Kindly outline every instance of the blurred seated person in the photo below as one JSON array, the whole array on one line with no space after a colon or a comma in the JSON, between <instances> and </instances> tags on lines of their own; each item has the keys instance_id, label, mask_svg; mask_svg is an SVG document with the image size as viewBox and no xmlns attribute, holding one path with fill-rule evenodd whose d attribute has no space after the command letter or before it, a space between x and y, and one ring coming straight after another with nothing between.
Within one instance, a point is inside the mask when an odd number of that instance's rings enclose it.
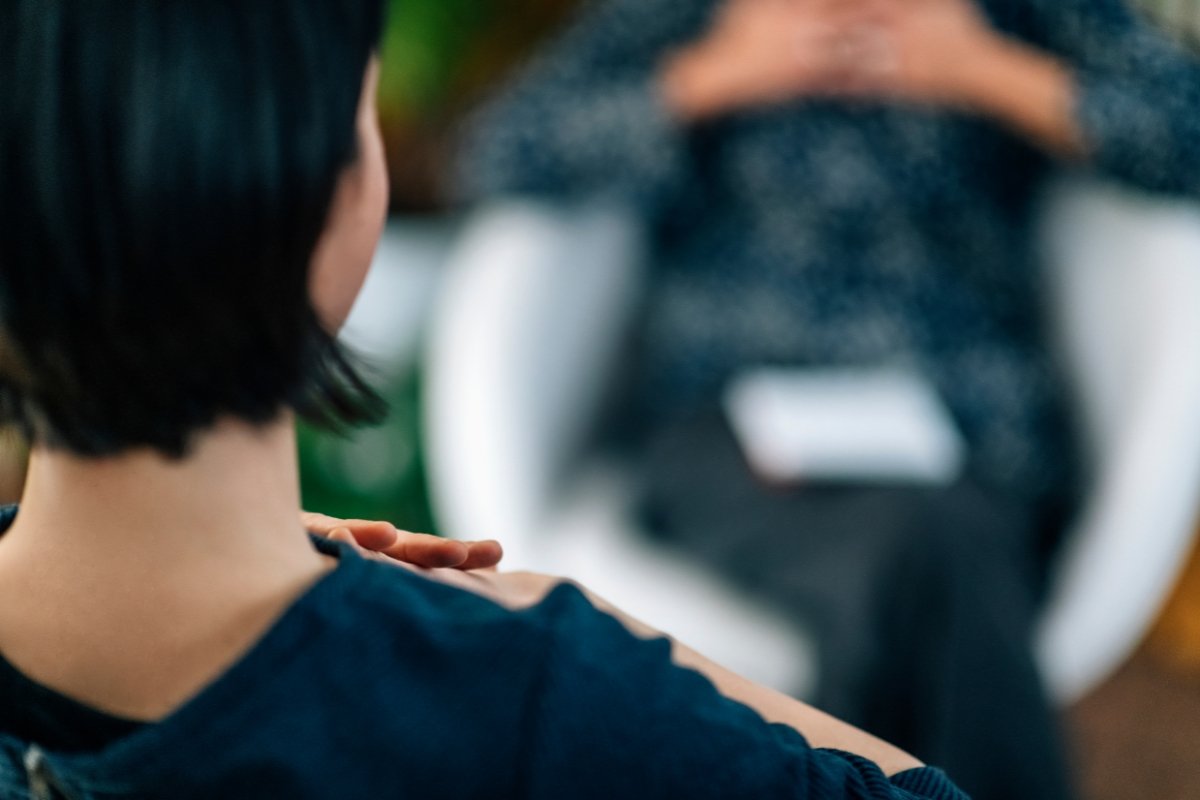
<instances>
[{"instance_id":1,"label":"blurred seated person","mask_svg":"<svg viewBox=\"0 0 1200 800\"><path fill-rule=\"evenodd\" d=\"M890 745L720 669L559 580L542 576L424 572L365 559L349 543L309 538L295 515L299 497L294 415L352 425L377 418L380 406L334 338L363 280L382 229L387 196L382 146L373 104L383 0L290 0L283 4L222 0L114 0L86 3L8 0L0 9L0 418L18 424L33 445L22 506L0 509L0 785L4 798L553 798L792 798L812 800L962 799L943 775Z\"/></svg>"},{"instance_id":2,"label":"blurred seated person","mask_svg":"<svg viewBox=\"0 0 1200 800\"><path fill-rule=\"evenodd\" d=\"M1115 0L599 0L477 116L455 179L466 200L520 194L570 201L599 196L631 204L648 223L653 264L631 343L622 410L605 435L635 457L641 509L654 531L809 625L819 640L818 706L893 738L924 757L946 764L977 800L1063 798L1071 795L1053 717L1031 655L1031 629L1053 555L1081 480L1062 378L1050 351L1032 225L1038 191L1058 166L1085 167L1154 192L1200 196L1200 66ZM951 485L769 486L750 472L720 408L723 392L745 369L764 365L809 368L903 366L933 387L968 445L966 467Z\"/></svg>"}]
</instances>

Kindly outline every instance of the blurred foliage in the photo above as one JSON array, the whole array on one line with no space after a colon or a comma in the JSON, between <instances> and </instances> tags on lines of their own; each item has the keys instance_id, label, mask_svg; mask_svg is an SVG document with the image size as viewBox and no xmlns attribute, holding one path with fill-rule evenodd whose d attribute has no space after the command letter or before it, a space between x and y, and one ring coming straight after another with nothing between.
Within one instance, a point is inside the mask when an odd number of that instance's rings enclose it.
<instances>
[{"instance_id":1,"label":"blurred foliage","mask_svg":"<svg viewBox=\"0 0 1200 800\"><path fill-rule=\"evenodd\" d=\"M437 533L429 501L419 429L420 419L420 373L415 369L391 381L381 391L391 407L388 419L380 426L340 434L317 430L301 422L298 427L303 508L339 517L390 521L402 528L422 532Z\"/></svg>"},{"instance_id":2,"label":"blurred foliage","mask_svg":"<svg viewBox=\"0 0 1200 800\"><path fill-rule=\"evenodd\" d=\"M380 89L381 107L394 113L394 118L420 118L438 111L455 84L459 70L465 56L496 13L496 3L484 0L398 0L393 2L383 48L386 58Z\"/></svg>"},{"instance_id":3,"label":"blurred foliage","mask_svg":"<svg viewBox=\"0 0 1200 800\"><path fill-rule=\"evenodd\" d=\"M388 28L385 36L380 91L380 110L391 166L394 210L409 212L433 212L443 207L442 178L452 151L455 127L466 112L512 71L544 37L557 28L579 0L392 0Z\"/></svg>"},{"instance_id":4,"label":"blurred foliage","mask_svg":"<svg viewBox=\"0 0 1200 800\"><path fill-rule=\"evenodd\" d=\"M495 82L561 21L578 0L393 0L383 47L384 61L379 103L390 119L420 120L430 115L438 116L461 105Z\"/></svg>"}]
</instances>

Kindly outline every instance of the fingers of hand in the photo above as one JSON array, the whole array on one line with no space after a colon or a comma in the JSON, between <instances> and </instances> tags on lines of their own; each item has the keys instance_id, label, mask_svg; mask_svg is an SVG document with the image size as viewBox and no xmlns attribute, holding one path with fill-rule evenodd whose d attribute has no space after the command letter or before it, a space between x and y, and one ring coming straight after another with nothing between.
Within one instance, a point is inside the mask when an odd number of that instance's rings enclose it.
<instances>
[{"instance_id":1,"label":"fingers of hand","mask_svg":"<svg viewBox=\"0 0 1200 800\"><path fill-rule=\"evenodd\" d=\"M307 530L318 535L328 536L333 530L343 524L343 521L323 514L302 511L300 514L300 520L303 527Z\"/></svg>"},{"instance_id":2,"label":"fingers of hand","mask_svg":"<svg viewBox=\"0 0 1200 800\"><path fill-rule=\"evenodd\" d=\"M469 551L467 559L459 565L459 569L468 570L494 570L503 557L503 550L500 544L493 540L467 543Z\"/></svg>"},{"instance_id":3,"label":"fingers of hand","mask_svg":"<svg viewBox=\"0 0 1200 800\"><path fill-rule=\"evenodd\" d=\"M369 550L382 550L395 543L398 533L397 529L389 523L380 521L372 521L355 519L345 520L310 512L301 512L301 522L306 530L318 535L330 537L333 531L344 528L350 532L358 545Z\"/></svg>"},{"instance_id":4,"label":"fingers of hand","mask_svg":"<svg viewBox=\"0 0 1200 800\"><path fill-rule=\"evenodd\" d=\"M723 71L726 108L791 101L808 96L888 97L924 101L944 101L948 88L944 85L955 64L972 55L974 43L990 32L973 0L729 0L708 42L709 74Z\"/></svg>"},{"instance_id":5,"label":"fingers of hand","mask_svg":"<svg viewBox=\"0 0 1200 800\"><path fill-rule=\"evenodd\" d=\"M470 551L467 544L460 541L445 539L426 534L418 534L402 532L391 546L380 550L386 555L397 560L427 568L436 568L459 567L468 561Z\"/></svg>"},{"instance_id":6,"label":"fingers of hand","mask_svg":"<svg viewBox=\"0 0 1200 800\"><path fill-rule=\"evenodd\" d=\"M503 557L503 550L500 544L493 540L474 542L466 542L441 538L429 535L401 532L396 542L381 552L392 558L429 569L450 568L466 571L494 570Z\"/></svg>"},{"instance_id":7,"label":"fingers of hand","mask_svg":"<svg viewBox=\"0 0 1200 800\"><path fill-rule=\"evenodd\" d=\"M793 89L821 94L840 92L858 87L878 73L886 71L894 61L894 46L886 26L887 10L873 0L865 0L859 3L841 3L831 4L814 0L815 6L807 11L802 4L790 13L788 38L785 45L791 57L780 60L791 64Z\"/></svg>"},{"instance_id":8,"label":"fingers of hand","mask_svg":"<svg viewBox=\"0 0 1200 800\"><path fill-rule=\"evenodd\" d=\"M378 557L378 554L361 546L356 539L349 528L342 526L330 530L325 536L331 541L342 543L351 546L358 552L365 557Z\"/></svg>"},{"instance_id":9,"label":"fingers of hand","mask_svg":"<svg viewBox=\"0 0 1200 800\"><path fill-rule=\"evenodd\" d=\"M888 78L896 73L899 67L899 55L894 40L882 29L868 24L849 31L840 42L834 59L835 71L848 82L850 90L879 88L886 84Z\"/></svg>"}]
</instances>

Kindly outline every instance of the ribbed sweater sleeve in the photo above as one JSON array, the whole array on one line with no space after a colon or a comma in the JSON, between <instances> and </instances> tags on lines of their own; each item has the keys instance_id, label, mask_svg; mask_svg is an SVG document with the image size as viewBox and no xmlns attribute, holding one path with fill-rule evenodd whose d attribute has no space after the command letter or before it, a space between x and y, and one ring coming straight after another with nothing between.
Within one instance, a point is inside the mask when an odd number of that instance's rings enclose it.
<instances>
[{"instance_id":1,"label":"ribbed sweater sleeve","mask_svg":"<svg viewBox=\"0 0 1200 800\"><path fill-rule=\"evenodd\" d=\"M941 770L927 767L927 768L912 770L901 773L892 778L893 785L914 795L931 800L967 800L966 795L955 787Z\"/></svg>"},{"instance_id":2,"label":"ribbed sweater sleeve","mask_svg":"<svg viewBox=\"0 0 1200 800\"><path fill-rule=\"evenodd\" d=\"M789 726L768 723L752 709L720 694L704 676L672 663L669 641L637 639L613 618L597 611L573 588L556 589L537 612L552 623L539 696L534 701L524 754L531 762L521 771L529 777L524 796L532 798L686 797L701 800L738 797L773 800L967 800L938 770L911 770L891 780L872 761L850 753L811 747L803 735Z\"/></svg>"},{"instance_id":3,"label":"ribbed sweater sleeve","mask_svg":"<svg viewBox=\"0 0 1200 800\"><path fill-rule=\"evenodd\" d=\"M1135 15L1121 0L1023 0L1040 42L1064 58L1076 78L1075 118L1085 140L1093 167L1098 171L1147 190L1200 197L1200 61L1153 26Z\"/></svg>"}]
</instances>

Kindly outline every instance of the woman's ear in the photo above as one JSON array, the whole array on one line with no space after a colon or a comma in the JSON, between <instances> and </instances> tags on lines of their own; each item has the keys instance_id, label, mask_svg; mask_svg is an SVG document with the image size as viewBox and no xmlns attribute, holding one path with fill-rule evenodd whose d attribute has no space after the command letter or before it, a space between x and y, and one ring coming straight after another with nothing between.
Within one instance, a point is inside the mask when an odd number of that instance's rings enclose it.
<instances>
[{"instance_id":1,"label":"woman's ear","mask_svg":"<svg viewBox=\"0 0 1200 800\"><path fill-rule=\"evenodd\" d=\"M357 119L357 156L340 177L324 230L315 249L310 271L310 294L319 318L328 331L336 332L345 321L362 286L382 233L387 211L389 192L386 164L376 105L379 70L378 58L372 58L364 78Z\"/></svg>"}]
</instances>

